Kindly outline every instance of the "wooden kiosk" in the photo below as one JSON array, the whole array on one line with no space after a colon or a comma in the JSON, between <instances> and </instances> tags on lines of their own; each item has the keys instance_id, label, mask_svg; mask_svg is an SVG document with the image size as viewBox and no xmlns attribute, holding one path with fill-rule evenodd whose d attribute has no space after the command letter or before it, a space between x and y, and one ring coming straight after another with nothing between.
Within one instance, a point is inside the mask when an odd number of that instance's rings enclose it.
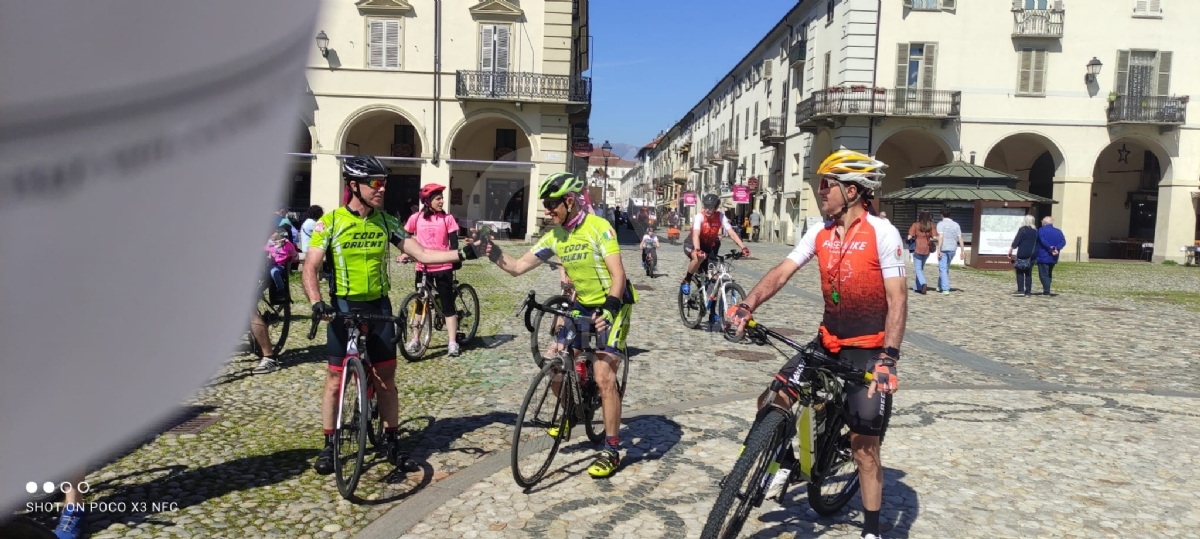
<instances>
[{"instance_id":1,"label":"wooden kiosk","mask_svg":"<svg viewBox=\"0 0 1200 539\"><path fill-rule=\"evenodd\" d=\"M1035 204L1053 204L1057 201L1015 189L1018 180L1016 176L962 161L957 161L904 178L906 188L882 195L878 200L893 204L893 221L905 227L901 232L904 237L908 223L914 222L919 210L928 210L933 213L935 223L941 219L940 212L945 206L951 208L951 216L964 230L964 238L969 232L970 254L965 261L968 266L988 270L1010 270L1014 267L1007 257L1008 249L1020 226L1023 218Z\"/></svg>"}]
</instances>

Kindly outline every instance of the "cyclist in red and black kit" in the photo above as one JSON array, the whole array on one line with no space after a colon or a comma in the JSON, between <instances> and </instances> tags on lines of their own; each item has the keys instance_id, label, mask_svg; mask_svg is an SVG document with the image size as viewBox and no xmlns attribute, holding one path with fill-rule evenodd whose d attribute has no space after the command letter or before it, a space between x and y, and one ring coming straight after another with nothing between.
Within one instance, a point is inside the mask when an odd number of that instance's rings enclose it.
<instances>
[{"instance_id":1,"label":"cyclist in red and black kit","mask_svg":"<svg viewBox=\"0 0 1200 539\"><path fill-rule=\"evenodd\" d=\"M821 212L831 218L823 227L810 228L786 259L767 274L750 292L743 303L730 308L726 318L742 332L753 310L776 294L800 268L815 257L818 263L824 299L824 313L816 343L826 352L854 365L858 369L874 373L874 381L867 387L847 387L847 410L851 447L858 466L864 512L863 538L880 539L879 520L883 482L879 445L891 410L891 394L897 390L896 363L906 324L907 300L903 244L898 230L889 222L868 212L872 192L881 186L885 164L867 156L844 148L830 155L819 167ZM799 382L804 375L799 354L786 363L777 375L778 382ZM796 397L785 383L777 383L776 403L789 408Z\"/></svg>"},{"instance_id":2,"label":"cyclist in red and black kit","mask_svg":"<svg viewBox=\"0 0 1200 539\"><path fill-rule=\"evenodd\" d=\"M683 243L685 253L689 258L687 272L681 284L681 292L685 295L691 294L690 283L694 274L699 270L702 262L716 256L720 248L720 234L724 230L729 236L742 250L742 256L749 256L750 252L728 221L724 214L715 210L721 201L718 196L710 193L703 196L702 201L702 211L694 217L690 235Z\"/></svg>"}]
</instances>

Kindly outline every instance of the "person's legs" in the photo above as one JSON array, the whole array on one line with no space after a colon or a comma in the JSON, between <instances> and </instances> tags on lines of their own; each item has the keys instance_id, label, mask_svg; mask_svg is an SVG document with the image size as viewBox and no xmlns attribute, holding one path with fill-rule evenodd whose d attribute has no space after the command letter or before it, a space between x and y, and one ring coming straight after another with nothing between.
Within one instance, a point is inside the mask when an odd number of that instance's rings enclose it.
<instances>
[{"instance_id":1,"label":"person's legs","mask_svg":"<svg viewBox=\"0 0 1200 539\"><path fill-rule=\"evenodd\" d=\"M915 285L914 291L920 292L927 283L924 272L925 265L929 255L927 254L923 255L914 253L913 256L914 261Z\"/></svg>"},{"instance_id":2,"label":"person's legs","mask_svg":"<svg viewBox=\"0 0 1200 539\"><path fill-rule=\"evenodd\" d=\"M1050 287L1049 264L1039 262L1037 263L1039 275L1039 280L1043 289L1043 295L1049 295Z\"/></svg>"},{"instance_id":3,"label":"person's legs","mask_svg":"<svg viewBox=\"0 0 1200 539\"><path fill-rule=\"evenodd\" d=\"M1053 276L1053 269L1056 264L1054 263L1047 263L1047 277L1045 281L1044 288L1044 294L1048 296L1051 294L1051 288Z\"/></svg>"},{"instance_id":4,"label":"person's legs","mask_svg":"<svg viewBox=\"0 0 1200 539\"><path fill-rule=\"evenodd\" d=\"M950 285L949 274L950 262L954 253L943 251L939 260L939 287L940 291L947 293L950 291Z\"/></svg>"}]
</instances>

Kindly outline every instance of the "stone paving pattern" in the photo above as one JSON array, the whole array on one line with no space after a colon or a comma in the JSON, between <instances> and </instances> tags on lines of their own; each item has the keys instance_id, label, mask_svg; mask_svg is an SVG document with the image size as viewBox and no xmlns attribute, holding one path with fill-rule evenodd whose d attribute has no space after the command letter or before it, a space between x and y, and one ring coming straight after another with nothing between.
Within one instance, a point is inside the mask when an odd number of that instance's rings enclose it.
<instances>
[{"instance_id":1,"label":"stone paving pattern","mask_svg":"<svg viewBox=\"0 0 1200 539\"><path fill-rule=\"evenodd\" d=\"M896 526L889 536L1020 536L1185 536L1194 532L1198 516L1184 483L1197 484L1194 455L1178 444L1196 438L1189 408L1197 394L1173 398L1126 394L994 390L1040 381L1090 390L1193 390L1183 368L1199 337L1193 312L1164 303L1122 301L1070 294L1047 298L1016 298L995 278L954 270L951 296L910 294L909 334L900 365L901 391L883 462L888 469L884 517ZM319 446L319 394L323 378L323 337L305 342L307 307L299 307L287 348L288 368L266 376L250 376L254 358L237 355L189 404L211 406L223 420L197 435L164 435L89 476L98 500L177 501L176 512L99 515L92 523L93 537L351 537L389 511L404 512L406 499L497 451L508 452L512 421L534 369L523 325L509 314L529 288L546 297L557 290L557 273L541 269L516 279L477 262L462 274L478 289L486 312L479 343L460 358L447 358L439 346L426 361L399 366L403 437L426 464L424 472L397 478L385 464L370 468L359 487L360 504L341 500L331 477L317 476L310 468ZM622 434L628 449L626 468L609 481L594 481L583 472L594 453L578 443L556 458L557 471L528 495L516 487L507 468L463 492L408 531L413 537L588 536L671 537L696 535L715 497L715 482L733 465L731 457L753 417L752 403L741 402L629 420ZM664 243L657 279L644 276L633 244L622 251L625 265L642 298L634 312L630 385L626 411L762 390L785 357L769 348L729 343L718 333L684 329L677 314L677 288L683 265L682 248ZM756 313L760 320L804 343L814 334L821 315L815 266L802 269L785 290ZM766 506L751 516L759 537L779 535L857 537L857 496L849 511L833 519L815 519L797 490L784 507ZM734 276L748 289L791 248L753 243L754 258L735 263ZM915 346L920 334L1010 369L1015 375L970 368L952 353ZM411 267L394 266L395 304L411 289Z\"/></svg>"}]
</instances>

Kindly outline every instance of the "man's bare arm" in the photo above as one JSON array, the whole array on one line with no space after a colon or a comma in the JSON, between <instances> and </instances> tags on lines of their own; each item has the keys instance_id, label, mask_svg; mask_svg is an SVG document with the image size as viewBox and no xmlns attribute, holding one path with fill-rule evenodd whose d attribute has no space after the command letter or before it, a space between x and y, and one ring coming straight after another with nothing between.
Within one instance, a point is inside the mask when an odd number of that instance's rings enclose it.
<instances>
[{"instance_id":1,"label":"man's bare arm","mask_svg":"<svg viewBox=\"0 0 1200 539\"><path fill-rule=\"evenodd\" d=\"M533 252L529 251L519 258L514 258L507 254L502 254L499 260L495 262L496 266L513 276L519 276L537 267L543 263ZM491 246L488 247L490 252Z\"/></svg>"},{"instance_id":2,"label":"man's bare arm","mask_svg":"<svg viewBox=\"0 0 1200 539\"><path fill-rule=\"evenodd\" d=\"M776 294L782 288L799 269L798 265L790 259L786 259L771 270L759 281L745 298L743 302L747 304L752 311L756 309Z\"/></svg>"},{"instance_id":3,"label":"man's bare arm","mask_svg":"<svg viewBox=\"0 0 1200 539\"><path fill-rule=\"evenodd\" d=\"M325 250L314 246L310 245L306 253L306 256L302 270L302 282L305 294L311 305L322 300L318 282L318 270L325 258Z\"/></svg>"},{"instance_id":4,"label":"man's bare arm","mask_svg":"<svg viewBox=\"0 0 1200 539\"><path fill-rule=\"evenodd\" d=\"M613 282L607 295L619 298L623 298L625 289L627 285L626 275L624 270L622 261L618 252L607 256L604 260Z\"/></svg>"},{"instance_id":5,"label":"man's bare arm","mask_svg":"<svg viewBox=\"0 0 1200 539\"><path fill-rule=\"evenodd\" d=\"M885 292L888 309L885 324L885 337L884 346L899 349L902 342L906 327L907 311L907 293L908 289L905 277L889 277L884 280Z\"/></svg>"},{"instance_id":6,"label":"man's bare arm","mask_svg":"<svg viewBox=\"0 0 1200 539\"><path fill-rule=\"evenodd\" d=\"M408 255L417 261L426 264L441 264L459 262L460 258L457 250L448 250L428 249L420 245L415 238L410 237L403 240L401 247L402 252Z\"/></svg>"}]
</instances>

